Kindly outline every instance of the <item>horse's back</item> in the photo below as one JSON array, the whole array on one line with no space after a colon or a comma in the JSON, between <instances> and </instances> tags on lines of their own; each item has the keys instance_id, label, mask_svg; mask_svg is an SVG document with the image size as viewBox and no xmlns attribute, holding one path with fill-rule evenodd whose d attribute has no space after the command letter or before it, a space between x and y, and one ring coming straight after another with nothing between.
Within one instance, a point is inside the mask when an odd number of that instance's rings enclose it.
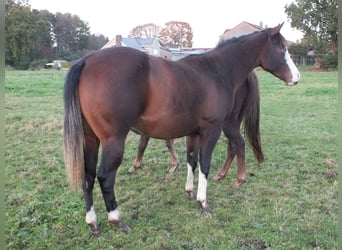
<instances>
[{"instance_id":1,"label":"horse's back","mask_svg":"<svg viewBox=\"0 0 342 250\"><path fill-rule=\"evenodd\" d=\"M98 51L86 57L85 66L82 76L86 78L95 78L99 79L101 76L101 80L124 81L126 81L122 84L127 84L129 80L134 82L135 78L140 77L149 70L148 67L148 55L140 51L131 48L123 47L112 47L114 48L109 48ZM96 82L97 86L103 81ZM130 76L130 79L127 79L127 76Z\"/></svg>"}]
</instances>

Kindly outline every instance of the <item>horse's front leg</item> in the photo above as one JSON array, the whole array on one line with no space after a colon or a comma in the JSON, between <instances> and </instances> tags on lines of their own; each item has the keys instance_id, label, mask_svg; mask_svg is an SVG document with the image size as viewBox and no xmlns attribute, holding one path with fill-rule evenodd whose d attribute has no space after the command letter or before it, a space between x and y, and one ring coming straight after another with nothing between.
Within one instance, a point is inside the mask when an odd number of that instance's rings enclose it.
<instances>
[{"instance_id":1,"label":"horse's front leg","mask_svg":"<svg viewBox=\"0 0 342 250\"><path fill-rule=\"evenodd\" d=\"M115 225L118 231L129 232L131 229L121 221L120 216L120 212L116 200L114 192L114 188L116 172L122 161L124 149L124 143L125 139L115 138L110 138L105 141L102 145L102 157L98 175L98 178L105 203L108 214L108 220L111 224Z\"/></svg>"},{"instance_id":2,"label":"horse's front leg","mask_svg":"<svg viewBox=\"0 0 342 250\"><path fill-rule=\"evenodd\" d=\"M187 136L186 138L187 158L187 178L185 187L185 191L186 191L190 199L194 200L196 198L193 190L194 172L197 166L198 158L198 137L199 136L196 135L192 136Z\"/></svg>"},{"instance_id":3,"label":"horse's front leg","mask_svg":"<svg viewBox=\"0 0 342 250\"><path fill-rule=\"evenodd\" d=\"M199 170L199 176L198 185L197 200L202 208L202 212L206 213L210 213L211 209L209 208L206 194L207 190L207 182L210 168L212 153L220 135L221 131L221 127L213 127L215 128L208 129L203 131L200 136L200 140L199 163L200 163Z\"/></svg>"}]
</instances>

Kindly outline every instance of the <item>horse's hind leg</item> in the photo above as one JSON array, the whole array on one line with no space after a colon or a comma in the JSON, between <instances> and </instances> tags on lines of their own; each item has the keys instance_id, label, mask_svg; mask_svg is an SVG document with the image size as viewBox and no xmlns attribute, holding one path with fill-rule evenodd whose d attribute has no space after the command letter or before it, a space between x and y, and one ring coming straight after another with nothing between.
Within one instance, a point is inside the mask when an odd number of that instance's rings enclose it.
<instances>
[{"instance_id":1,"label":"horse's hind leg","mask_svg":"<svg viewBox=\"0 0 342 250\"><path fill-rule=\"evenodd\" d=\"M218 181L222 180L226 177L227 173L231 166L233 160L236 154L236 153L230 141L228 141L227 150L227 156L225 161L223 165L218 174L213 177L213 181Z\"/></svg>"},{"instance_id":2,"label":"horse's hind leg","mask_svg":"<svg viewBox=\"0 0 342 250\"><path fill-rule=\"evenodd\" d=\"M235 155L236 155L237 159L237 163L238 171L237 179L234 185L234 188L238 188L244 183L246 179L245 166L245 143L243 138L240 132L240 123L237 119L234 121L230 120L225 122L224 126L223 131L225 135L229 141L227 153L227 158L224 165L219 172L214 178L215 181L223 179L226 175L230 167Z\"/></svg>"},{"instance_id":3,"label":"horse's hind leg","mask_svg":"<svg viewBox=\"0 0 342 250\"><path fill-rule=\"evenodd\" d=\"M141 135L138 147L138 149L137 153L136 158L133 163L133 167L128 171L132 173L134 172L139 168L140 168L142 161L145 150L148 144L150 138L146 136L142 135Z\"/></svg>"},{"instance_id":4,"label":"horse's hind leg","mask_svg":"<svg viewBox=\"0 0 342 250\"><path fill-rule=\"evenodd\" d=\"M239 188L245 183L246 179L245 161L244 140L243 142L242 136L241 138L243 143L238 144L241 145L239 150L237 152L237 158L238 174L237 179L234 185L234 188L238 189Z\"/></svg>"},{"instance_id":5,"label":"horse's hind leg","mask_svg":"<svg viewBox=\"0 0 342 250\"><path fill-rule=\"evenodd\" d=\"M241 185L245 183L246 179L245 160L245 143L239 129L236 129L231 135L230 133L228 138L231 142L235 152L236 152L238 173L236 181L233 187L237 189L241 187Z\"/></svg>"},{"instance_id":6,"label":"horse's hind leg","mask_svg":"<svg viewBox=\"0 0 342 250\"><path fill-rule=\"evenodd\" d=\"M236 181L234 185L234 188L240 188L242 184L246 181L245 162L245 143L243 138L240 132L240 124L234 124L236 125L229 128L230 129L225 129L224 132L231 144L234 151L235 151L237 159L237 164L238 172Z\"/></svg>"},{"instance_id":7,"label":"horse's hind leg","mask_svg":"<svg viewBox=\"0 0 342 250\"><path fill-rule=\"evenodd\" d=\"M101 141L102 151L102 157L100 167L99 166L98 178L105 203L108 214L108 220L111 224L115 225L118 231L130 232L130 228L126 225L120 220L120 212L116 200L114 190L115 179L117 170L121 163L123 158L124 149L125 135L120 137L112 137L105 140Z\"/></svg>"},{"instance_id":8,"label":"horse's hind leg","mask_svg":"<svg viewBox=\"0 0 342 250\"><path fill-rule=\"evenodd\" d=\"M95 236L100 234L100 230L97 221L93 203L93 188L96 175L96 168L98 156L99 142L97 138L93 132L86 123L84 123L85 145L84 157L85 161L85 181L83 187L84 196L85 200L86 208L86 222L89 226L91 235L95 235Z\"/></svg>"},{"instance_id":9,"label":"horse's hind leg","mask_svg":"<svg viewBox=\"0 0 342 250\"><path fill-rule=\"evenodd\" d=\"M177 170L179 166L179 162L174 146L174 142L171 138L170 140L165 140L165 143L170 152L172 160L170 168L168 170L169 173L173 173Z\"/></svg>"}]
</instances>

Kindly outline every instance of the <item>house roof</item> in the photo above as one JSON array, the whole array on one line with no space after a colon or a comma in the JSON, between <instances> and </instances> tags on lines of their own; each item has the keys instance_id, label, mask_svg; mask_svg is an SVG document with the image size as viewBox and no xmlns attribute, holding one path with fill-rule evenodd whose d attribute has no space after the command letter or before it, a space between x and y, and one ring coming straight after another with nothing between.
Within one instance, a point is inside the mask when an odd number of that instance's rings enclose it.
<instances>
[{"instance_id":1,"label":"house roof","mask_svg":"<svg viewBox=\"0 0 342 250\"><path fill-rule=\"evenodd\" d=\"M136 39L142 46L146 45L150 46L153 45L154 42L156 38L136 38Z\"/></svg>"},{"instance_id":2,"label":"house roof","mask_svg":"<svg viewBox=\"0 0 342 250\"><path fill-rule=\"evenodd\" d=\"M239 37L239 36L252 33L256 31L261 31L263 28L259 26L250 23L243 21L245 22L242 22L231 29L226 29L222 35L220 35L220 41L230 39L234 37Z\"/></svg>"},{"instance_id":3,"label":"house roof","mask_svg":"<svg viewBox=\"0 0 342 250\"><path fill-rule=\"evenodd\" d=\"M155 38L126 38L122 37L121 42L121 46L130 47L141 51L145 51L144 47L147 46L152 46L155 40ZM103 48L113 47L116 46L117 38L114 38L111 40L102 47Z\"/></svg>"},{"instance_id":4,"label":"house roof","mask_svg":"<svg viewBox=\"0 0 342 250\"><path fill-rule=\"evenodd\" d=\"M130 47L138 50L142 50L143 52L143 48L139 40L141 39L131 38L122 38L122 46Z\"/></svg>"}]
</instances>

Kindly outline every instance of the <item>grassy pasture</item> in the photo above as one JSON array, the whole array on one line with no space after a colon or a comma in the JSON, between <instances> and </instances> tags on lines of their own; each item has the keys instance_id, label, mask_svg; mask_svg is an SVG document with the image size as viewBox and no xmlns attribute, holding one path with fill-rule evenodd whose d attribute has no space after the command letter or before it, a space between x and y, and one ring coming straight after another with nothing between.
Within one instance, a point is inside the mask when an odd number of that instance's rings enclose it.
<instances>
[{"instance_id":1,"label":"grassy pasture","mask_svg":"<svg viewBox=\"0 0 342 250\"><path fill-rule=\"evenodd\" d=\"M297 86L287 87L272 75L262 71L258 72L261 94L261 134L266 161L259 166L254 159L251 151L247 148L247 182L239 191L232 188L236 175L236 162L226 178L220 183L208 182L208 201L213 211L212 215L202 215L196 202L188 201L184 189L186 176L184 139L176 139L176 148L182 167L174 174L166 174L170 158L163 141L151 140L146 152L142 168L137 174L128 173L136 153L138 136L130 132L127 139L125 155L117 176L116 193L124 222L133 229L130 234L118 233L108 222L104 204L97 182L94 193L95 207L102 232L98 238L90 238L85 221L85 213L82 193L70 191L66 182L62 146L63 114L62 91L66 71L7 71L5 78L5 137L5 203L6 207L5 222L6 244L8 249L337 249L337 72L302 72L302 80ZM226 154L226 140L222 135L214 151L210 177L217 173L224 161Z\"/></svg>"}]
</instances>

